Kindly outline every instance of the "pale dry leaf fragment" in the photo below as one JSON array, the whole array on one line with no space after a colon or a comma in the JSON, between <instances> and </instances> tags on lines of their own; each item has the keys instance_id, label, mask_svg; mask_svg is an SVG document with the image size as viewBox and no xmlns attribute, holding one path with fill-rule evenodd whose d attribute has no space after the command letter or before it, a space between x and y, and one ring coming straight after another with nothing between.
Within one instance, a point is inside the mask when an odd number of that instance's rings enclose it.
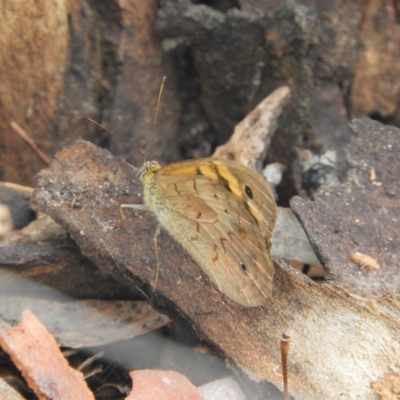
<instances>
[{"instance_id":1,"label":"pale dry leaf fragment","mask_svg":"<svg viewBox=\"0 0 400 400\"><path fill-rule=\"evenodd\" d=\"M227 143L217 148L213 155L215 157L230 159L255 170L261 172L263 163L272 137L277 127L277 122L283 108L290 99L290 88L283 86L276 90L266 98L251 112L239 123L235 127L234 132Z\"/></svg>"},{"instance_id":2,"label":"pale dry leaf fragment","mask_svg":"<svg viewBox=\"0 0 400 400\"><path fill-rule=\"evenodd\" d=\"M375 181L376 177L375 169L372 166L369 171L369 180L371 183Z\"/></svg>"},{"instance_id":3,"label":"pale dry leaf fragment","mask_svg":"<svg viewBox=\"0 0 400 400\"><path fill-rule=\"evenodd\" d=\"M350 253L349 257L350 261L351 261L361 266L369 269L375 271L380 269L381 267L379 263L372 257L368 255L357 252L352 252L354 253Z\"/></svg>"},{"instance_id":4,"label":"pale dry leaf fragment","mask_svg":"<svg viewBox=\"0 0 400 400\"><path fill-rule=\"evenodd\" d=\"M22 315L21 321L18 326L10 330L4 328L0 328L0 344L4 351L8 353L14 363L21 372L30 387L40 399L52 400L54 399L73 400L77 399L88 400L94 400L94 396L87 386L82 374L69 366L67 361L63 356L58 347L55 340L35 316L31 311L25 310Z\"/></svg>"},{"instance_id":5,"label":"pale dry leaf fragment","mask_svg":"<svg viewBox=\"0 0 400 400\"><path fill-rule=\"evenodd\" d=\"M7 235L8 234L13 230L13 224L11 212L10 208L6 205L0 204L0 239Z\"/></svg>"},{"instance_id":6,"label":"pale dry leaf fragment","mask_svg":"<svg viewBox=\"0 0 400 400\"><path fill-rule=\"evenodd\" d=\"M284 164L278 162L274 162L267 165L266 166L263 170L262 174L273 190L281 183L283 175L287 168Z\"/></svg>"},{"instance_id":7,"label":"pale dry leaf fragment","mask_svg":"<svg viewBox=\"0 0 400 400\"><path fill-rule=\"evenodd\" d=\"M371 387L375 392L379 394L381 400L398 400L400 397L400 375L392 373L384 375L384 378L378 381L371 383Z\"/></svg>"}]
</instances>

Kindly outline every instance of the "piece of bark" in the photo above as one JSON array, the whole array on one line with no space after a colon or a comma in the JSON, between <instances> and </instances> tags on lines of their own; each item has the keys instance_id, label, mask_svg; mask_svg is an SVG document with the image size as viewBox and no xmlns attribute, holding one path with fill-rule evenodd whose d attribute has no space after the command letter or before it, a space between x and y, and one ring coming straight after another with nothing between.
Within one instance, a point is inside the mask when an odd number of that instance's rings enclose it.
<instances>
[{"instance_id":1,"label":"piece of bark","mask_svg":"<svg viewBox=\"0 0 400 400\"><path fill-rule=\"evenodd\" d=\"M400 37L400 30L398 24L398 16L399 8L398 3L394 2L375 1L370 3L364 3L363 19L360 28L359 40L363 50L358 59L354 69L355 73L353 78L352 89L350 93L351 116L358 117L369 115L379 116L394 125L398 126L400 118L399 103L400 84L398 78L400 71L399 59L400 55L399 45Z\"/></svg>"},{"instance_id":2,"label":"piece of bark","mask_svg":"<svg viewBox=\"0 0 400 400\"><path fill-rule=\"evenodd\" d=\"M178 143L177 138L180 115L180 103L177 98L175 76L173 65L168 55L163 52L154 28L157 16L158 4L156 0L145 1L139 0L119 0L117 4L119 8L121 31L115 51L118 61L121 65L115 80L115 88L113 88L115 99L107 111L111 116L109 128L126 139L147 156L164 162L170 162L178 159ZM142 165L143 159L140 154L132 147L127 146L119 140L111 139L111 153L122 155L134 165ZM157 109L158 96L163 75L167 77L161 101L161 107ZM157 115L156 128L152 129Z\"/></svg>"},{"instance_id":3,"label":"piece of bark","mask_svg":"<svg viewBox=\"0 0 400 400\"><path fill-rule=\"evenodd\" d=\"M366 119L352 121L351 128L355 134L351 143L345 149L349 166L346 182L334 187L322 187L316 195L314 201L308 201L297 197L291 201L291 205L303 226L317 255L328 274L327 278L350 286L352 290L364 296L386 295L390 293L399 299L400 277L399 273L400 263L400 234L399 229L400 209L400 195L398 184L400 177L400 164L398 156L400 152L400 130ZM371 269L366 265L351 261L353 253L360 253L374 258L381 268ZM371 168L375 169L376 179L371 182L369 173Z\"/></svg>"},{"instance_id":4,"label":"piece of bark","mask_svg":"<svg viewBox=\"0 0 400 400\"><path fill-rule=\"evenodd\" d=\"M28 310L23 313L20 324L16 327L8 331L4 327L0 329L0 345L9 355L23 375L31 389L34 391L39 398L48 400L65 399L94 399L93 395L88 388L82 374L70 367L60 351L54 339L36 317Z\"/></svg>"},{"instance_id":5,"label":"piece of bark","mask_svg":"<svg viewBox=\"0 0 400 400\"><path fill-rule=\"evenodd\" d=\"M55 338L59 346L77 348L99 346L116 341L129 339L160 328L164 326L170 322L169 318L154 311L148 303L143 301L109 301L97 300L67 301L62 302L47 300L40 300L26 297L9 295L0 295L0 318L4 326L13 327L19 320L23 311L28 308L37 316L46 328Z\"/></svg>"},{"instance_id":6,"label":"piece of bark","mask_svg":"<svg viewBox=\"0 0 400 400\"><path fill-rule=\"evenodd\" d=\"M158 283L154 286L157 270L153 239L157 224L150 212L132 211L126 212L127 222L123 228L117 228L120 223L119 204L140 204L141 187L134 168L121 160L115 159L106 151L84 142L78 143L58 153L50 168L41 172L34 200L35 207L50 215L67 229L84 254L104 271L128 285L139 287L155 308L192 327L200 337L209 343L217 353L227 358L231 364L241 368L254 380L272 382L281 388L281 378L273 372L280 363L279 341L283 332L291 337L291 349L289 357L289 382L291 394L300 399L322 398L333 399L345 392L347 398L361 397L370 400L374 396L370 383L386 372L389 366L394 364L400 355L400 347L397 339L400 331L398 311L395 300L390 297L372 299L355 296L352 291L334 283L319 285L281 262L275 262L274 290L272 295L261 308L243 308L222 295L201 270L166 233L161 232L157 242L160 265ZM387 349L383 355L377 349L378 344ZM73 207L79 200L80 208Z\"/></svg>"},{"instance_id":7,"label":"piece of bark","mask_svg":"<svg viewBox=\"0 0 400 400\"><path fill-rule=\"evenodd\" d=\"M0 203L6 205L10 208L12 216L12 223L13 227L17 230L22 228L28 224L35 219L35 215L34 211L30 208L30 204L31 196L33 192L33 188L30 188L5 182L0 182Z\"/></svg>"},{"instance_id":8,"label":"piece of bark","mask_svg":"<svg viewBox=\"0 0 400 400\"><path fill-rule=\"evenodd\" d=\"M155 19L157 14L157 1L122 1L100 3L72 0L68 2L51 0L45 3L32 3L14 2L5 4L2 8L0 70L0 97L1 101L0 120L2 156L0 160L0 175L2 180L27 184L32 184L34 175L43 167L33 152L9 126L11 121L16 121L34 140L44 153L50 157L54 152L78 138L83 138L98 143L111 139L94 126L84 122L75 123L77 117L84 115L104 123L136 144L151 146L149 138L156 112L158 93L162 76L168 74L167 89L164 100L169 106L161 108L159 119L163 125L158 127L155 152L159 159L170 160L178 156L178 143L176 139L179 125L180 108L175 89L173 68L168 56L164 54L154 30ZM134 155L133 162L140 158L132 150L114 143L126 155Z\"/></svg>"},{"instance_id":9,"label":"piece of bark","mask_svg":"<svg viewBox=\"0 0 400 400\"><path fill-rule=\"evenodd\" d=\"M12 120L18 122L44 152L49 155L70 141L80 137L96 139L93 134L96 129L79 126L70 129L71 120L82 113L96 118L100 114L96 107L99 97L99 77L102 75L98 61L101 56L99 47L90 45L89 30L97 28L92 13L87 13L88 9L86 3L75 0L68 3L53 1L27 4L18 2L4 4L2 11L1 38L2 51L0 56L2 81L0 94L3 106L1 110L1 146L3 150L0 168L4 180L32 185L34 175L43 165L32 151L13 131L9 125Z\"/></svg>"},{"instance_id":10,"label":"piece of bark","mask_svg":"<svg viewBox=\"0 0 400 400\"><path fill-rule=\"evenodd\" d=\"M0 293L54 299L61 299L70 296L80 298L87 298L108 300L115 299L136 299L142 297L140 293L110 278L100 271L93 263L83 256L76 244L69 238L65 230L46 215L39 215L38 219L20 231L15 231L5 237L1 245L0 258Z\"/></svg>"},{"instance_id":11,"label":"piece of bark","mask_svg":"<svg viewBox=\"0 0 400 400\"><path fill-rule=\"evenodd\" d=\"M196 71L196 79L201 90L195 102L200 102L201 108L206 115L209 122L217 133L216 144L220 145L228 139L234 127L257 103L252 92L258 92L260 81L254 86L254 78L260 74L260 67L267 56L263 47L264 37L263 23L258 15L242 12L236 8L232 8L225 13L204 4L193 4L189 1L168 1L162 3L158 13L157 26L157 31L161 38L168 42L164 47L178 48L182 41L190 50L190 61L195 66L189 79L194 79L193 72ZM263 96L257 99L264 98L268 92L263 91Z\"/></svg>"},{"instance_id":12,"label":"piece of bark","mask_svg":"<svg viewBox=\"0 0 400 400\"><path fill-rule=\"evenodd\" d=\"M319 147L322 149L318 152L330 151L334 151L336 155L336 171L339 178L343 180L348 167L345 158L344 148L350 141L352 133L348 125L348 117L345 105L345 100L341 91L336 83L319 83L315 85L311 95L310 118L313 130L317 133Z\"/></svg>"}]
</instances>

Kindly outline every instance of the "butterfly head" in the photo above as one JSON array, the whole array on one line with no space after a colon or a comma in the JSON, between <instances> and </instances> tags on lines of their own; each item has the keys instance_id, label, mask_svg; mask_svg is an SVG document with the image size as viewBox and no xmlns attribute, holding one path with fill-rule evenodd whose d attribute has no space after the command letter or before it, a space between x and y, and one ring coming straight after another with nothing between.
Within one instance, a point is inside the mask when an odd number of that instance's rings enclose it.
<instances>
[{"instance_id":1,"label":"butterfly head","mask_svg":"<svg viewBox=\"0 0 400 400\"><path fill-rule=\"evenodd\" d=\"M139 177L142 181L145 179L151 179L151 177L161 168L160 164L157 161L153 160L151 161L145 161L145 163L139 168L138 173Z\"/></svg>"}]
</instances>

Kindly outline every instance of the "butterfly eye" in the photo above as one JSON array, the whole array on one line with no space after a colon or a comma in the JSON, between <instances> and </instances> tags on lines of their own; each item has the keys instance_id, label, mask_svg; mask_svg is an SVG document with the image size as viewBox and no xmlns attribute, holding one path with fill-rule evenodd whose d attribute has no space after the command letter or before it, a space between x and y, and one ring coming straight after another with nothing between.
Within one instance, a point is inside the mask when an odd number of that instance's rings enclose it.
<instances>
[{"instance_id":1,"label":"butterfly eye","mask_svg":"<svg viewBox=\"0 0 400 400\"><path fill-rule=\"evenodd\" d=\"M244 263L240 261L239 264L239 265L243 272L247 272L247 268L245 264Z\"/></svg>"},{"instance_id":2,"label":"butterfly eye","mask_svg":"<svg viewBox=\"0 0 400 400\"><path fill-rule=\"evenodd\" d=\"M253 197L253 193L250 187L246 185L244 186L246 187L244 187L246 195L251 199L253 199L254 195Z\"/></svg>"}]
</instances>

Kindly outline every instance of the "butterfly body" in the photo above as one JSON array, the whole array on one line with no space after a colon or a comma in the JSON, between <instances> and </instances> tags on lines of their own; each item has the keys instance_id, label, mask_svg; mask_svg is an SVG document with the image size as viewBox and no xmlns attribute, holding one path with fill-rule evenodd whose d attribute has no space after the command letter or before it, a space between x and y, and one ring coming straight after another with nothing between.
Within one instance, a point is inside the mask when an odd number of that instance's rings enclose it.
<instances>
[{"instance_id":1,"label":"butterfly body","mask_svg":"<svg viewBox=\"0 0 400 400\"><path fill-rule=\"evenodd\" d=\"M245 306L258 306L264 303L267 297L271 295L274 269L270 254L270 240L276 217L276 204L271 190L262 177L252 170L232 161L213 158L177 162L163 167L154 161L146 162L138 172L144 186L144 203L155 214L161 225L194 259L221 291L233 300Z\"/></svg>"}]
</instances>

